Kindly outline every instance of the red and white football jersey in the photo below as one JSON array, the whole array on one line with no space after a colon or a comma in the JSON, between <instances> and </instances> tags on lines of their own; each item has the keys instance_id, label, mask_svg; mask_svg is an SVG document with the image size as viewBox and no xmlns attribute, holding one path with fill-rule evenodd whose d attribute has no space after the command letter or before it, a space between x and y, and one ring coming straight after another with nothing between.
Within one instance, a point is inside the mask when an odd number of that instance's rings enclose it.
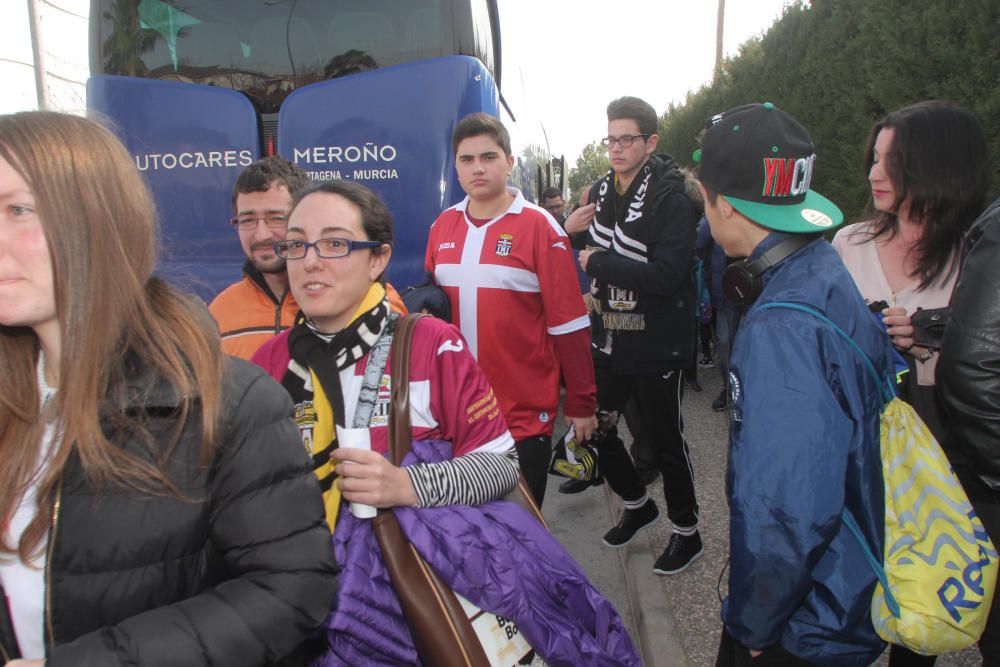
<instances>
[{"instance_id":1,"label":"red and white football jersey","mask_svg":"<svg viewBox=\"0 0 1000 667\"><path fill-rule=\"evenodd\" d=\"M466 216L467 199L440 214L430 231L425 265L451 300L453 322L459 327L500 400L510 430L516 440L552 433L559 397L560 370L553 336L570 333L590 326L581 298L568 237L549 213L525 200L519 190L508 188L516 198L505 213L477 228Z\"/></svg>"}]
</instances>

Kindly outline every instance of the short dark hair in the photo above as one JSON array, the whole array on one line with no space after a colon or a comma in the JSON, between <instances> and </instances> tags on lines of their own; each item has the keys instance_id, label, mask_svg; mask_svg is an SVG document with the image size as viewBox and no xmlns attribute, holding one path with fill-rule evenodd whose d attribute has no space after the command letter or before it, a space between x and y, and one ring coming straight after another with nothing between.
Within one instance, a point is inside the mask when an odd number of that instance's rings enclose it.
<instances>
[{"instance_id":1,"label":"short dark hair","mask_svg":"<svg viewBox=\"0 0 1000 667\"><path fill-rule=\"evenodd\" d=\"M468 115L461 119L455 127L452 136L452 143L453 153L457 153L459 144L467 138L484 135L488 135L500 145L506 156L512 156L510 136L504 125L495 117L482 112L477 112Z\"/></svg>"},{"instance_id":2,"label":"short dark hair","mask_svg":"<svg viewBox=\"0 0 1000 667\"><path fill-rule=\"evenodd\" d=\"M608 104L607 111L608 121L627 119L635 120L639 128L640 133L650 135L657 133L657 114L652 106L640 98L628 96L624 96L614 100Z\"/></svg>"},{"instance_id":3,"label":"short dark hair","mask_svg":"<svg viewBox=\"0 0 1000 667\"><path fill-rule=\"evenodd\" d=\"M306 171L282 157L275 155L257 161L247 167L238 177L233 187L232 196L232 205L235 214L238 195L256 192L266 192L276 180L286 187L293 198L310 186L311 182Z\"/></svg>"},{"instance_id":4,"label":"short dark hair","mask_svg":"<svg viewBox=\"0 0 1000 667\"><path fill-rule=\"evenodd\" d=\"M335 179L322 182L297 194L293 200L293 211L303 199L312 194L323 193L338 195L346 199L360 209L363 228L368 239L394 247L394 224L390 210L380 197L367 187L357 182ZM377 254L382 251L379 247L372 250Z\"/></svg>"},{"instance_id":5,"label":"short dark hair","mask_svg":"<svg viewBox=\"0 0 1000 667\"><path fill-rule=\"evenodd\" d=\"M545 202L547 200L557 198L555 197L563 198L562 192L558 188L549 186L543 191L541 195L541 202Z\"/></svg>"},{"instance_id":6,"label":"short dark hair","mask_svg":"<svg viewBox=\"0 0 1000 667\"><path fill-rule=\"evenodd\" d=\"M923 230L917 246L917 271L921 279L920 290L956 271L965 232L985 206L990 180L990 168L985 131L975 116L951 102L934 100L920 102L890 113L874 125L868 138L864 164L867 175L874 164L874 146L880 131L888 127L895 131L888 155L880 155L896 193L895 210L909 197L910 202L909 215L921 223ZM875 215L873 236L890 238L897 233L899 224L895 213L881 212Z\"/></svg>"}]
</instances>

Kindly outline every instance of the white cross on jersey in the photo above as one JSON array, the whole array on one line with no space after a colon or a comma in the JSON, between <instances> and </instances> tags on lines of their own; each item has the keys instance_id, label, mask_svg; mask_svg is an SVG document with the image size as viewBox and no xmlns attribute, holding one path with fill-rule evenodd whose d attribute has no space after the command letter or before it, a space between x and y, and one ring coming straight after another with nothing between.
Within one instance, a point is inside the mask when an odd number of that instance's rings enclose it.
<instances>
[{"instance_id":1,"label":"white cross on jersey","mask_svg":"<svg viewBox=\"0 0 1000 667\"><path fill-rule=\"evenodd\" d=\"M457 288L459 295L459 320L462 324L462 332L469 344L471 353L478 358L478 290L482 288L495 288L521 292L540 293L538 276L531 271L502 265L481 263L482 252L488 229L496 220L479 227L473 225L466 220L468 227L460 263L456 264L440 264L435 267L435 273L439 286Z\"/></svg>"}]
</instances>

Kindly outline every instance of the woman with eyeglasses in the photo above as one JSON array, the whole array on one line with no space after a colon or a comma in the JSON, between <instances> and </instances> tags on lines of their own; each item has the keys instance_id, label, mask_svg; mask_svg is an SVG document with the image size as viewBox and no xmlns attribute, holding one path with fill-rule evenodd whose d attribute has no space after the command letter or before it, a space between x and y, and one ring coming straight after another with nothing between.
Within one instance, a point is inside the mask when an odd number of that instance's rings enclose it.
<instances>
[{"instance_id":1,"label":"woman with eyeglasses","mask_svg":"<svg viewBox=\"0 0 1000 667\"><path fill-rule=\"evenodd\" d=\"M564 591L592 588L548 531L521 509L493 501L506 496L517 483L519 472L516 450L494 394L457 327L429 316L416 322L410 349L409 384L413 463L400 468L387 461L391 353L387 349L397 321L388 304L383 279L393 248L393 223L386 205L365 186L340 180L326 182L295 199L285 240L275 243L275 252L287 260L290 287L302 311L296 326L264 344L253 358L291 393L301 434L323 488L337 562L344 568L334 609L326 623L327 654L315 664L414 664L419 660L394 592L380 562L366 508L393 508L402 528L427 563L456 591L485 611L515 618L524 636L542 639L533 647L546 656L596 648L596 640L582 637L575 623L612 618L600 639L633 649L613 609L599 616L572 594L559 610L546 607L540 590L548 584L565 586ZM568 563L574 582L561 584L563 574L554 569ZM531 553L540 566L516 568ZM516 612L511 605L532 595L537 609L518 603ZM582 621L565 619L567 603Z\"/></svg>"},{"instance_id":2,"label":"woman with eyeglasses","mask_svg":"<svg viewBox=\"0 0 1000 667\"><path fill-rule=\"evenodd\" d=\"M157 229L152 198L126 150L109 131L81 117L32 111L0 117L0 415L0 508L3 518L0 577L5 605L0 606L0 652L6 665L228 665L240 667L289 661L326 614L337 583L318 486L301 449L286 393L255 366L222 356L216 328L202 305L154 277Z\"/></svg>"}]
</instances>

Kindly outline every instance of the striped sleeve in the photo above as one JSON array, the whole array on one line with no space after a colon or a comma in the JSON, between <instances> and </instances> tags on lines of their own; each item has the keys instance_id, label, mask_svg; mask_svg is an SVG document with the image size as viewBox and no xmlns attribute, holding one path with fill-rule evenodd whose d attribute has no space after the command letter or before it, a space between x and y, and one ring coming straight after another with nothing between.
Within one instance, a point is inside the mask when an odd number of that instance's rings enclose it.
<instances>
[{"instance_id":1,"label":"striped sleeve","mask_svg":"<svg viewBox=\"0 0 1000 667\"><path fill-rule=\"evenodd\" d=\"M512 447L503 453L476 451L442 462L414 464L405 468L418 498L417 507L437 507L457 504L475 506L506 496L517 484L519 469L516 450Z\"/></svg>"}]
</instances>

